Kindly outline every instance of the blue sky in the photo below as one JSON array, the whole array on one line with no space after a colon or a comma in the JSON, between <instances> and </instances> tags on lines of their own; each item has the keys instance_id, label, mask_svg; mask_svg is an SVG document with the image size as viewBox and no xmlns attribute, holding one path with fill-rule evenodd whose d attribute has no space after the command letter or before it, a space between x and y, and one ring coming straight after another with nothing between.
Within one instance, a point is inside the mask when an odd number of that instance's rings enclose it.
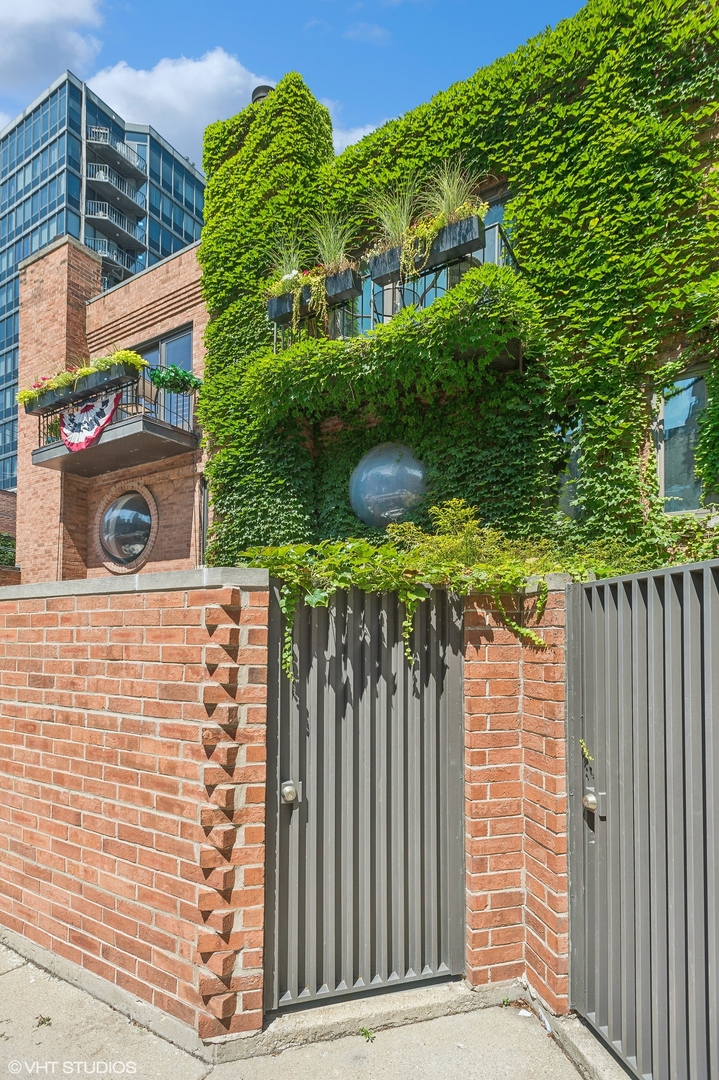
<instances>
[{"instance_id":1,"label":"blue sky","mask_svg":"<svg viewBox=\"0 0 719 1080\"><path fill-rule=\"evenodd\" d=\"M210 120L234 114L248 102L253 86L262 80L276 81L288 70L300 70L315 95L331 108L338 149L389 118L399 115L565 18L582 7L578 0L504 0L499 4L475 0L232 0L49 0L0 0L0 128L67 67L88 81L126 120L151 123L184 153L199 162L202 129Z\"/></svg>"}]
</instances>

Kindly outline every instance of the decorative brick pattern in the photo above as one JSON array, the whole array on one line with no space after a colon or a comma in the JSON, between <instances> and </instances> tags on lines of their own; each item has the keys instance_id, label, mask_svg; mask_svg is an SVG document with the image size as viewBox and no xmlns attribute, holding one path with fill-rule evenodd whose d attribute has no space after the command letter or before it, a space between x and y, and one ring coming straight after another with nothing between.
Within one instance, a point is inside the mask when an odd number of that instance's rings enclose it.
<instances>
[{"instance_id":1,"label":"decorative brick pattern","mask_svg":"<svg viewBox=\"0 0 719 1080\"><path fill-rule=\"evenodd\" d=\"M115 348L132 348L174 331L185 324L193 327L193 371L201 377L204 369L203 335L209 316L201 294L201 269L197 260L197 244L186 248L151 268L129 279L120 287L98 296L94 294L87 308L87 337L91 357L105 355Z\"/></svg>"},{"instance_id":2,"label":"decorative brick pattern","mask_svg":"<svg viewBox=\"0 0 719 1080\"><path fill-rule=\"evenodd\" d=\"M465 605L465 668L467 827L467 977L475 985L526 976L550 1008L560 1013L567 1010L567 914L566 819L564 699L564 593L551 592L537 628L549 647L542 650L519 640L506 628L497 612L488 613L471 597ZM534 626L532 601L521 615ZM515 619L519 617L507 597L505 608Z\"/></svg>"},{"instance_id":3,"label":"decorative brick pattern","mask_svg":"<svg viewBox=\"0 0 719 1080\"><path fill-rule=\"evenodd\" d=\"M262 970L267 591L229 587L0 601L0 923L192 1025L204 1037L261 1026Z\"/></svg>"}]
</instances>

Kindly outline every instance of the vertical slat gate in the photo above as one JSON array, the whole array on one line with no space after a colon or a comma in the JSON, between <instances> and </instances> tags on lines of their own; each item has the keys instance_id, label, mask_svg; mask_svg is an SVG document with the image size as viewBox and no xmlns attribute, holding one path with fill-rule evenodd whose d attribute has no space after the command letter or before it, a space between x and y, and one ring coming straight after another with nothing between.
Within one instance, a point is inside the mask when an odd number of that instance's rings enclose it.
<instances>
[{"instance_id":1,"label":"vertical slat gate","mask_svg":"<svg viewBox=\"0 0 719 1080\"><path fill-rule=\"evenodd\" d=\"M570 891L570 1003L615 1050L634 1074L644 1080L710 1080L719 1076L719 658L719 561L569 587L567 668ZM597 801L594 810L583 805L584 796Z\"/></svg>"},{"instance_id":2,"label":"vertical slat gate","mask_svg":"<svg viewBox=\"0 0 719 1080\"><path fill-rule=\"evenodd\" d=\"M283 627L276 586L271 599L268 729L268 802L265 1009L270 1010L377 988L460 974L464 972L464 923L462 605L438 590L416 613L411 644L415 662L408 662L401 633L405 610L393 594L368 594L355 589L332 597L329 609L299 607L293 631L295 678L291 684L281 667ZM300 789L300 799L289 806L281 801L281 784L291 779Z\"/></svg>"}]
</instances>

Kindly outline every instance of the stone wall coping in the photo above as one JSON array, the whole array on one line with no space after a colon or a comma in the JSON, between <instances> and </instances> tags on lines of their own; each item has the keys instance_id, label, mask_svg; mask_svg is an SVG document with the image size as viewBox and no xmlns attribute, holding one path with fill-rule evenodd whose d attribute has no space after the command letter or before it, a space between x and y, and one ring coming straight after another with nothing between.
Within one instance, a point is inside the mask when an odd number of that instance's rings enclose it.
<instances>
[{"instance_id":1,"label":"stone wall coping","mask_svg":"<svg viewBox=\"0 0 719 1080\"><path fill-rule=\"evenodd\" d=\"M219 588L226 586L236 586L254 589L265 589L269 587L269 575L267 570L262 568L232 567L228 568L202 568L194 570L145 573L120 577L100 576L93 578L46 582L0 587L0 601L109 594L182 591L188 589Z\"/></svg>"},{"instance_id":2,"label":"stone wall coping","mask_svg":"<svg viewBox=\"0 0 719 1080\"><path fill-rule=\"evenodd\" d=\"M17 264L17 271L21 271L33 263L45 257L59 248L66 245L72 246L98 262L102 261L101 256L69 234L64 234L54 240L49 244L28 256Z\"/></svg>"}]
</instances>

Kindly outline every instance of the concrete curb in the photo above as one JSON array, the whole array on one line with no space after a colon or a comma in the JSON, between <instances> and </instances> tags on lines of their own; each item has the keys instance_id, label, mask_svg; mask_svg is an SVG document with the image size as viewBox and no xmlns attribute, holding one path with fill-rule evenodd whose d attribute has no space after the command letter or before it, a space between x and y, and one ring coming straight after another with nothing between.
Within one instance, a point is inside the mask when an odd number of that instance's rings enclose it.
<instances>
[{"instance_id":1,"label":"concrete curb","mask_svg":"<svg viewBox=\"0 0 719 1080\"><path fill-rule=\"evenodd\" d=\"M203 1042L192 1029L140 998L5 927L0 927L0 942L33 964L96 998L166 1041L208 1064L217 1064L276 1054L287 1049L358 1035L362 1026L374 1032L501 1005L525 996L525 986L517 979L472 989L464 980L411 987L290 1011L272 1017L261 1032L225 1037Z\"/></svg>"},{"instance_id":2,"label":"concrete curb","mask_svg":"<svg viewBox=\"0 0 719 1080\"><path fill-rule=\"evenodd\" d=\"M604 1045L598 1036L577 1016L552 1017L549 1022L555 1039L560 1047L585 1080L634 1080L634 1074L616 1059Z\"/></svg>"},{"instance_id":3,"label":"concrete curb","mask_svg":"<svg viewBox=\"0 0 719 1080\"><path fill-rule=\"evenodd\" d=\"M473 989L464 980L409 988L306 1008L275 1016L262 1032L250 1036L210 1040L214 1045L213 1061L218 1064L253 1057L275 1054L291 1048L358 1035L362 1026L374 1032L500 1005L507 999L514 1001L526 992L518 979Z\"/></svg>"},{"instance_id":4,"label":"concrete curb","mask_svg":"<svg viewBox=\"0 0 719 1080\"><path fill-rule=\"evenodd\" d=\"M155 1006L66 959L57 955L6 927L0 927L0 942L33 964L96 998L155 1034L190 1054L212 1064L212 1050L203 1043L191 1028L163 1012Z\"/></svg>"}]
</instances>

